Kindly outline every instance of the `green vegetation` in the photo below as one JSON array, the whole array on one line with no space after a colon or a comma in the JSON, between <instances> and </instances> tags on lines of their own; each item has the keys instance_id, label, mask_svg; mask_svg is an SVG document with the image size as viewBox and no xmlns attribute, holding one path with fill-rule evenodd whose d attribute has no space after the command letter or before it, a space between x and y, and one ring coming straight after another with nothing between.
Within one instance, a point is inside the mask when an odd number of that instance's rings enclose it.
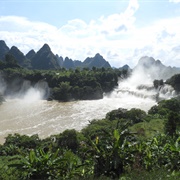
<instances>
[{"instance_id":1,"label":"green vegetation","mask_svg":"<svg viewBox=\"0 0 180 180\"><path fill-rule=\"evenodd\" d=\"M33 180L38 179L91 179L119 179L123 180L136 179L178 179L180 175L179 171L180 167L180 119L179 115L180 111L180 101L176 99L164 100L153 107L147 113L139 109L133 109L129 110L123 109L118 109L107 113L106 118L101 120L94 120L86 127L79 132L75 130L66 130L62 133L51 136L45 139L40 139L37 135L29 136L16 134L7 136L4 144L0 146L0 179L5 180L29 179Z\"/></svg>"},{"instance_id":2,"label":"green vegetation","mask_svg":"<svg viewBox=\"0 0 180 180\"><path fill-rule=\"evenodd\" d=\"M180 92L180 74L176 74L170 78L165 82L170 85L174 88L176 92Z\"/></svg>"},{"instance_id":3,"label":"green vegetation","mask_svg":"<svg viewBox=\"0 0 180 180\"><path fill-rule=\"evenodd\" d=\"M8 56L7 58L7 62L3 63L1 61L0 68L0 72L1 76L7 84L7 90L6 94L10 93L11 94L15 94L19 92L25 80L30 82L31 86L33 86L37 83L41 81L47 82L50 88L51 92L49 100L54 99L60 101L80 100L95 99L100 99L103 97L103 93L107 93L113 90L118 84L118 79L123 77L123 78L128 76L128 71L108 68L110 69L99 68L101 69L95 68L89 69L85 68L83 69L67 70L63 68L59 70L28 70L23 68L17 67L15 61Z\"/></svg>"}]
</instances>

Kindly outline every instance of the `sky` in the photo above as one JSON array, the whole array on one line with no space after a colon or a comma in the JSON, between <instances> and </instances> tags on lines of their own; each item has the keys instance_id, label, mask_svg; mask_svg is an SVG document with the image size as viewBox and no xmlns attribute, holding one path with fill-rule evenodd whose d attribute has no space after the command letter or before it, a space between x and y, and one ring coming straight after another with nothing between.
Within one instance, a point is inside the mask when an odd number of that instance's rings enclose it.
<instances>
[{"instance_id":1,"label":"sky","mask_svg":"<svg viewBox=\"0 0 180 180\"><path fill-rule=\"evenodd\" d=\"M160 60L167 66L173 66L180 67L180 0L0 0L0 40L4 40L9 47L16 46L25 54L33 48L36 52L46 43L49 45L53 53L63 57L68 57L74 60L79 60L83 61L88 57L94 57L96 53L100 53L113 67L120 67L127 64L132 68L137 64L139 59L143 56L150 56Z\"/></svg>"}]
</instances>

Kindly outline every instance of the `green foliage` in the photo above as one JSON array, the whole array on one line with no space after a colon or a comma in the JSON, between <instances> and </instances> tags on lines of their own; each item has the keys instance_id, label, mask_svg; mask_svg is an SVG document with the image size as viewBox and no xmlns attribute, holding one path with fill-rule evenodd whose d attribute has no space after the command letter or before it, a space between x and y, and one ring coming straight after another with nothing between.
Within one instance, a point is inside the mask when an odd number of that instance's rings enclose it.
<instances>
[{"instance_id":1,"label":"green foliage","mask_svg":"<svg viewBox=\"0 0 180 180\"><path fill-rule=\"evenodd\" d=\"M158 106L153 106L148 112L148 113L153 115L158 114L164 117L167 119L165 125L165 133L169 134L171 136L175 135L180 126L180 119L179 115L180 111L180 100L173 98L172 99L160 101L158 104Z\"/></svg>"},{"instance_id":2,"label":"green foliage","mask_svg":"<svg viewBox=\"0 0 180 180\"><path fill-rule=\"evenodd\" d=\"M61 82L59 86L60 87L55 87L52 92L53 94L54 99L65 101L67 101L71 99L71 96L70 91L71 87L69 82Z\"/></svg>"},{"instance_id":3,"label":"green foliage","mask_svg":"<svg viewBox=\"0 0 180 180\"><path fill-rule=\"evenodd\" d=\"M165 124L165 132L171 136L175 135L176 133L176 129L177 131L178 126L180 126L180 117L178 113L177 112L173 112L173 111L169 113L168 118Z\"/></svg>"},{"instance_id":4,"label":"green foliage","mask_svg":"<svg viewBox=\"0 0 180 180\"><path fill-rule=\"evenodd\" d=\"M159 110L157 105L152 106L148 111L148 114L154 115L159 113L158 112Z\"/></svg>"},{"instance_id":5,"label":"green foliage","mask_svg":"<svg viewBox=\"0 0 180 180\"><path fill-rule=\"evenodd\" d=\"M0 150L0 154L3 155L8 155L10 156L18 154L24 151L25 152L30 150L31 149L38 147L40 143L40 139L39 139L38 135L26 136L28 135L22 135L15 133L17 134L11 135L13 134L9 134L6 138L5 142L3 146L1 146Z\"/></svg>"},{"instance_id":6,"label":"green foliage","mask_svg":"<svg viewBox=\"0 0 180 180\"><path fill-rule=\"evenodd\" d=\"M127 167L128 169L129 164L133 162L133 158L131 153L132 147L128 141L127 142L127 137L131 135L128 131L124 131L120 132L116 129L111 133L109 134L111 138L107 140L105 146L103 144L98 136L95 141L89 141L91 142L91 146L94 159L94 176L96 177L100 177L101 175L109 177L113 179L116 178L120 177L120 175L124 172Z\"/></svg>"},{"instance_id":7,"label":"green foliage","mask_svg":"<svg viewBox=\"0 0 180 180\"><path fill-rule=\"evenodd\" d=\"M132 110L127 111L127 118L128 118L133 121L131 122L134 124L140 122L142 122L146 116L146 112L140 109L134 108L130 109Z\"/></svg>"},{"instance_id":8,"label":"green foliage","mask_svg":"<svg viewBox=\"0 0 180 180\"><path fill-rule=\"evenodd\" d=\"M110 123L109 120L104 119L102 120L95 120L91 121L89 125L87 127L83 128L81 132L82 132L82 134L86 137L94 140L98 135L98 137L102 137L102 139L104 139L108 138L109 133L111 130L116 128L117 126L117 121L112 121L114 122Z\"/></svg>"},{"instance_id":9,"label":"green foliage","mask_svg":"<svg viewBox=\"0 0 180 180\"><path fill-rule=\"evenodd\" d=\"M106 119L111 120L109 121L121 119L122 118L126 118L127 116L126 117L127 113L126 115L127 111L127 110L122 108L118 108L120 109L114 110L106 114Z\"/></svg>"},{"instance_id":10,"label":"green foliage","mask_svg":"<svg viewBox=\"0 0 180 180\"><path fill-rule=\"evenodd\" d=\"M53 153L50 151L46 152L42 149L37 149L35 150L31 150L27 156L19 156L19 162L14 162L14 159L12 159L10 165L9 163L9 167L16 167L19 172L21 176L21 179L68 179L72 179L76 177L80 177L84 175L85 172L86 174L86 166L85 164L83 165L79 157L74 154L70 151L60 152L59 148L57 151Z\"/></svg>"},{"instance_id":11,"label":"green foliage","mask_svg":"<svg viewBox=\"0 0 180 180\"><path fill-rule=\"evenodd\" d=\"M132 124L139 123L137 122L142 122L143 120L146 116L146 112L140 109L133 108L130 110L128 110L120 108L119 109L111 111L112 112L107 113L106 118L107 119L111 121L113 120L126 119L127 122L127 120L131 121Z\"/></svg>"},{"instance_id":12,"label":"green foliage","mask_svg":"<svg viewBox=\"0 0 180 180\"><path fill-rule=\"evenodd\" d=\"M61 147L72 150L74 152L76 152L78 148L79 144L78 140L77 133L74 129L70 130L66 130L62 133L60 135L56 136L57 146L60 147Z\"/></svg>"},{"instance_id":13,"label":"green foliage","mask_svg":"<svg viewBox=\"0 0 180 180\"><path fill-rule=\"evenodd\" d=\"M158 103L159 104L152 107L151 108L148 112L150 114L159 114L163 116L167 116L168 115L170 111L177 112L177 113L180 112L180 100L174 98L167 100L163 100Z\"/></svg>"},{"instance_id":14,"label":"green foliage","mask_svg":"<svg viewBox=\"0 0 180 180\"><path fill-rule=\"evenodd\" d=\"M52 152L51 148L45 151L41 148L32 149L28 152L12 157L11 160L3 161L3 166L2 171L5 167L9 170L1 175L5 180L8 174L10 178L14 172L15 177L11 179L92 179L101 179L101 178L105 179L108 177L111 179L116 178L131 177L132 172L142 172L142 176L147 178L150 172L154 172L161 168L169 172L169 176L176 177L180 166L179 154L180 150L180 137L171 138L170 136L160 134L149 139L144 139L143 141L139 141L134 138L134 134L130 133L127 129L115 129L108 130L103 136L97 135L94 139L86 137L83 142L77 141L78 147L77 147L76 156L72 151L71 152L66 144L63 150L63 144L60 150L57 146ZM76 135L77 140L79 136L74 130L68 130L62 133L64 140L60 136L58 141L73 144L70 138ZM146 170L147 174L143 174ZM160 177L164 177L163 173Z\"/></svg>"},{"instance_id":15,"label":"green foliage","mask_svg":"<svg viewBox=\"0 0 180 180\"><path fill-rule=\"evenodd\" d=\"M69 70L62 69L56 70L29 70L25 69L8 66L2 62L0 65L1 72L7 84L8 88L8 92L17 93L12 87L13 83L19 81L16 84L17 89L20 89L22 85L24 80L29 80L32 86L36 83L40 81L46 81L51 89L51 97L48 99L53 99L61 101L65 101L83 99L81 100L92 99L99 99L103 97L103 93L107 93L113 90L118 84L118 79L121 75L121 71L116 69L110 69L112 68L107 69L99 68L101 69L96 68L92 69L85 69L79 70L81 69Z\"/></svg>"},{"instance_id":16,"label":"green foliage","mask_svg":"<svg viewBox=\"0 0 180 180\"><path fill-rule=\"evenodd\" d=\"M27 153L14 156L11 159L5 156L0 158L0 176L2 180L5 180L11 177L11 179L92 179L102 179L100 178L107 179L108 176L110 179L127 177L132 178L134 173L141 173L143 178L150 176L150 174L159 170L159 169L163 169L162 174L158 177L174 177L174 178L178 177L178 171L180 167L179 153L180 151L180 137L176 138L172 138L169 136L160 134L149 139L145 139L142 141L130 138L135 136L126 129L123 130L115 129L110 131L108 135L106 135L106 141L103 140L104 137L98 136L94 139L90 139L82 144L78 148L78 154L75 154L69 150L57 149L54 151L49 150L45 151L41 148L32 149ZM156 177L154 173L153 177Z\"/></svg>"},{"instance_id":17,"label":"green foliage","mask_svg":"<svg viewBox=\"0 0 180 180\"><path fill-rule=\"evenodd\" d=\"M179 180L180 173L179 172L175 172L167 171L167 169L163 168L159 168L161 169L158 169L150 171L143 170L139 171L134 170L132 171L127 174L123 175L124 176L119 179L121 180L161 180L159 179L168 180Z\"/></svg>"},{"instance_id":18,"label":"green foliage","mask_svg":"<svg viewBox=\"0 0 180 180\"><path fill-rule=\"evenodd\" d=\"M168 100L164 100L160 102L159 103L159 107L162 108L168 109L168 110L176 112L180 112L180 101L174 98Z\"/></svg>"},{"instance_id":19,"label":"green foliage","mask_svg":"<svg viewBox=\"0 0 180 180\"><path fill-rule=\"evenodd\" d=\"M25 135L21 135L17 133L13 134L15 135L10 134L4 139L6 139L4 145L6 146L11 144L15 145L19 147L31 148L35 148L40 142L40 140L37 134L30 136Z\"/></svg>"},{"instance_id":20,"label":"green foliage","mask_svg":"<svg viewBox=\"0 0 180 180\"><path fill-rule=\"evenodd\" d=\"M58 150L54 153L53 154L49 152L45 153L42 149L39 149L35 150L31 150L29 153L29 155L24 157L22 156L19 157L20 160L19 163L13 162L13 158L12 161L12 163L8 166L11 167L16 167L19 172L20 170L21 178L24 179L48 179L49 177L54 178L56 177L55 171L54 169L58 167L59 161L58 154L59 150Z\"/></svg>"},{"instance_id":21,"label":"green foliage","mask_svg":"<svg viewBox=\"0 0 180 180\"><path fill-rule=\"evenodd\" d=\"M176 170L180 168L180 162L178 157L179 155L179 146L180 146L179 142L179 138L177 139L172 139L167 136L161 135L159 135L155 137L150 139L145 142L142 142L138 144L139 153L141 153L137 155L139 156L144 160L140 162L142 163L141 164L145 169L150 170L156 169L161 167L165 167L169 169L170 170Z\"/></svg>"},{"instance_id":22,"label":"green foliage","mask_svg":"<svg viewBox=\"0 0 180 180\"><path fill-rule=\"evenodd\" d=\"M12 157L6 156L0 156L0 179L3 180L16 180L21 179L20 175L17 170L16 168L10 167L8 166L10 161ZM16 162L18 162L17 159Z\"/></svg>"},{"instance_id":23,"label":"green foliage","mask_svg":"<svg viewBox=\"0 0 180 180\"><path fill-rule=\"evenodd\" d=\"M6 54L5 56L5 60L6 64L8 64L10 66L14 66L14 64L16 68L17 66L17 62L14 56L10 54Z\"/></svg>"},{"instance_id":24,"label":"green foliage","mask_svg":"<svg viewBox=\"0 0 180 180\"><path fill-rule=\"evenodd\" d=\"M138 139L144 139L142 140L153 137L155 134L160 133L164 133L164 128L165 120L161 119L162 118L151 117L151 120L150 121L146 121L138 123L135 124L129 127L129 130L132 132L136 132L138 137Z\"/></svg>"},{"instance_id":25,"label":"green foliage","mask_svg":"<svg viewBox=\"0 0 180 180\"><path fill-rule=\"evenodd\" d=\"M19 69L20 67L17 63L17 62L14 56L10 54L6 54L5 59L5 61L4 62L0 60L0 70L7 69L5 68Z\"/></svg>"},{"instance_id":26,"label":"green foliage","mask_svg":"<svg viewBox=\"0 0 180 180\"><path fill-rule=\"evenodd\" d=\"M175 91L180 92L180 74L177 74L171 77L171 78L166 81L166 83L172 86L175 90Z\"/></svg>"}]
</instances>

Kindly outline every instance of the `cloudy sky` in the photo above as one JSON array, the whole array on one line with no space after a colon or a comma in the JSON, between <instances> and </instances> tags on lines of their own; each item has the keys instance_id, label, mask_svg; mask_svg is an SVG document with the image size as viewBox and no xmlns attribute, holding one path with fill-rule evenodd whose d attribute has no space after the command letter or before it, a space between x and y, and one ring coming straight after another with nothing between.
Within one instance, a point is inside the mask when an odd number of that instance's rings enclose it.
<instances>
[{"instance_id":1,"label":"cloudy sky","mask_svg":"<svg viewBox=\"0 0 180 180\"><path fill-rule=\"evenodd\" d=\"M180 67L180 0L0 0L0 39L5 41L9 47L15 45L25 54L32 49L36 51L40 49L45 42L49 44L53 53L65 57L67 56L73 59L83 60L87 57L93 57L96 53L100 53L105 59L109 61L112 66L119 67L127 64L134 68L141 56L151 56L162 61L165 65L172 66L176 66Z\"/></svg>"}]
</instances>

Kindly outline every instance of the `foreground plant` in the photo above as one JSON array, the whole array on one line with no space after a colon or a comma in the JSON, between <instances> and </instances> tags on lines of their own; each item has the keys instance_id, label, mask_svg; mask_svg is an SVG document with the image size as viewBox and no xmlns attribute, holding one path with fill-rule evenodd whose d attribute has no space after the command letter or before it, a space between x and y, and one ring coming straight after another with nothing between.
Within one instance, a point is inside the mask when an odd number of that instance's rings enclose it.
<instances>
[{"instance_id":1,"label":"foreground plant","mask_svg":"<svg viewBox=\"0 0 180 180\"><path fill-rule=\"evenodd\" d=\"M46 152L45 153L43 149L38 149L36 150L32 150L30 151L28 156L20 156L19 158L19 162L12 163L8 166L10 167L14 167L19 171L21 175L21 179L51 179L70 179L74 177L79 177L83 176L86 171L85 169L86 165L82 165L82 163L80 159L74 154L70 151L60 152L59 148L54 154L50 151Z\"/></svg>"}]
</instances>

